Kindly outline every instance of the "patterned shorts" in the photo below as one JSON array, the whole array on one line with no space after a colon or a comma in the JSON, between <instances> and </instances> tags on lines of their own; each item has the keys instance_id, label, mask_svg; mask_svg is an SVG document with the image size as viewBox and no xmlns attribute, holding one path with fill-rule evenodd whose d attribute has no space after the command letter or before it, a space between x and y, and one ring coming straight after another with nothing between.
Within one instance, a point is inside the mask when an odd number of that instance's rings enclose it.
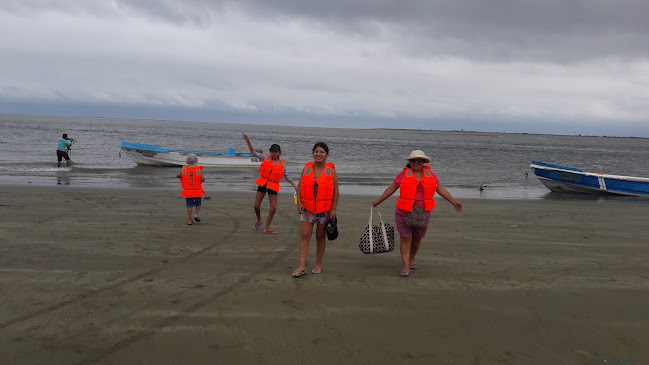
<instances>
[{"instance_id":1,"label":"patterned shorts","mask_svg":"<svg viewBox=\"0 0 649 365\"><path fill-rule=\"evenodd\" d=\"M326 224L328 212L319 213L315 214L307 211L303 208L302 209L301 218L301 222L306 222L320 224Z\"/></svg>"}]
</instances>

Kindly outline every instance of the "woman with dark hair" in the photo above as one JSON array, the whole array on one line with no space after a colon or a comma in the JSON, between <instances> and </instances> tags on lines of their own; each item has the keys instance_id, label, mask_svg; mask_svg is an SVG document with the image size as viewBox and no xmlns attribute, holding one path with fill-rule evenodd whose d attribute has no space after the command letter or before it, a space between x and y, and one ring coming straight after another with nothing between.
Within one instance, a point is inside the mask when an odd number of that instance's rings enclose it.
<instances>
[{"instance_id":1,"label":"woman with dark hair","mask_svg":"<svg viewBox=\"0 0 649 365\"><path fill-rule=\"evenodd\" d=\"M265 156L253 147L248 136L243 133L243 137L247 144L252 154L258 158L262 163L259 169L260 176L255 182L258 186L254 204L254 209L256 216L256 222L253 226L253 230L258 230L263 222L261 215L261 203L267 192L270 207L265 226L263 230L264 234L278 234L278 232L269 228L276 212L278 203L278 194L282 177L297 190L297 186L290 177L285 168L285 160L281 158L281 147L277 144L272 144L269 150L269 154Z\"/></svg>"},{"instance_id":2,"label":"woman with dark hair","mask_svg":"<svg viewBox=\"0 0 649 365\"><path fill-rule=\"evenodd\" d=\"M311 272L316 275L322 272L322 262L326 247L326 234L325 227L327 220L336 217L339 194L338 187L338 179L334 164L326 161L329 154L329 147L323 142L318 142L313 147L312 152L314 161L305 164L297 191L297 210L301 217L301 234L299 246L299 267L291 274L295 277L300 277L306 273L306 263L310 241L313 231L313 225L316 224L316 259L314 267Z\"/></svg>"},{"instance_id":3,"label":"woman with dark hair","mask_svg":"<svg viewBox=\"0 0 649 365\"><path fill-rule=\"evenodd\" d=\"M458 201L442 186L437 177L426 164L432 160L420 150L414 150L405 160L410 161L400 174L395 178L393 182L376 201L372 202L372 206L377 206L393 194L396 190L400 188L400 195L396 205L395 220L400 236L400 247L402 262L402 268L399 276L408 277L410 270L417 269L415 258L420 246L421 240L426 234L429 222L430 214L435 206L434 194L436 193L451 203L458 212L462 212L462 204ZM418 219L411 216L419 215Z\"/></svg>"}]
</instances>

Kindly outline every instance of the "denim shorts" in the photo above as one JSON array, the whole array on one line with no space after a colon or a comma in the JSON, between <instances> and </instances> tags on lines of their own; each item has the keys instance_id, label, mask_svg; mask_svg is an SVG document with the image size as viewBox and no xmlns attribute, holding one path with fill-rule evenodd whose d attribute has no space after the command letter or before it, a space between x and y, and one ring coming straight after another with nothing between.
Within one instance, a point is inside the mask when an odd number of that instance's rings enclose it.
<instances>
[{"instance_id":1,"label":"denim shorts","mask_svg":"<svg viewBox=\"0 0 649 365\"><path fill-rule=\"evenodd\" d=\"M203 198L199 197L197 198L186 198L186 207L188 207L201 206L202 204L201 199Z\"/></svg>"},{"instance_id":2,"label":"denim shorts","mask_svg":"<svg viewBox=\"0 0 649 365\"><path fill-rule=\"evenodd\" d=\"M306 211L303 207L302 209L301 218L301 222L306 222L320 224L326 224L328 212L318 213L313 213Z\"/></svg>"}]
</instances>

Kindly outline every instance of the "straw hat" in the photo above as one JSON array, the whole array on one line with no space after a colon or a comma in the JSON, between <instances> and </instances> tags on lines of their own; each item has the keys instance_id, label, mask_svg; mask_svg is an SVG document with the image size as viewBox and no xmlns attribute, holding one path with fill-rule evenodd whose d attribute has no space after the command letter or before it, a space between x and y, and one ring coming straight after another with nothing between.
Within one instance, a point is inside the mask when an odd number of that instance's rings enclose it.
<instances>
[{"instance_id":1,"label":"straw hat","mask_svg":"<svg viewBox=\"0 0 649 365\"><path fill-rule=\"evenodd\" d=\"M426 161L426 163L430 162L431 160L430 158L426 156L424 152L420 150L413 150L410 154L410 156L403 159L405 160L422 159Z\"/></svg>"}]
</instances>

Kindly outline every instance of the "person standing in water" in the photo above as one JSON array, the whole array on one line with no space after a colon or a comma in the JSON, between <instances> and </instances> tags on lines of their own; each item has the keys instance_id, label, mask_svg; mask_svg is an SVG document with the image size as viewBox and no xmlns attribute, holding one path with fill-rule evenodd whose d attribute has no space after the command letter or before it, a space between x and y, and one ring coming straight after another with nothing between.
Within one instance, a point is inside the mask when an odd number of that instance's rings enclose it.
<instances>
[{"instance_id":1,"label":"person standing in water","mask_svg":"<svg viewBox=\"0 0 649 365\"><path fill-rule=\"evenodd\" d=\"M63 134L58 140L57 153L57 166L61 168L61 162L64 157L66 160L66 166L70 168L70 163L71 161L67 151L68 151L70 146L74 139L68 138L67 134Z\"/></svg>"},{"instance_id":2,"label":"person standing in water","mask_svg":"<svg viewBox=\"0 0 649 365\"><path fill-rule=\"evenodd\" d=\"M269 154L265 156L261 153L256 151L252 145L248 136L243 133L243 137L247 144L251 153L261 161L263 161L259 169L260 176L255 183L258 187L255 199L254 208L257 220L253 227L254 230L258 230L261 225L264 221L261 217L261 204L267 192L270 208L263 232L266 234L277 234L279 232L269 229L277 208L278 194L280 188L279 184L283 176L297 191L297 186L288 174L285 168L285 160L280 158L281 154L281 147L277 144L272 144L269 150Z\"/></svg>"}]
</instances>

